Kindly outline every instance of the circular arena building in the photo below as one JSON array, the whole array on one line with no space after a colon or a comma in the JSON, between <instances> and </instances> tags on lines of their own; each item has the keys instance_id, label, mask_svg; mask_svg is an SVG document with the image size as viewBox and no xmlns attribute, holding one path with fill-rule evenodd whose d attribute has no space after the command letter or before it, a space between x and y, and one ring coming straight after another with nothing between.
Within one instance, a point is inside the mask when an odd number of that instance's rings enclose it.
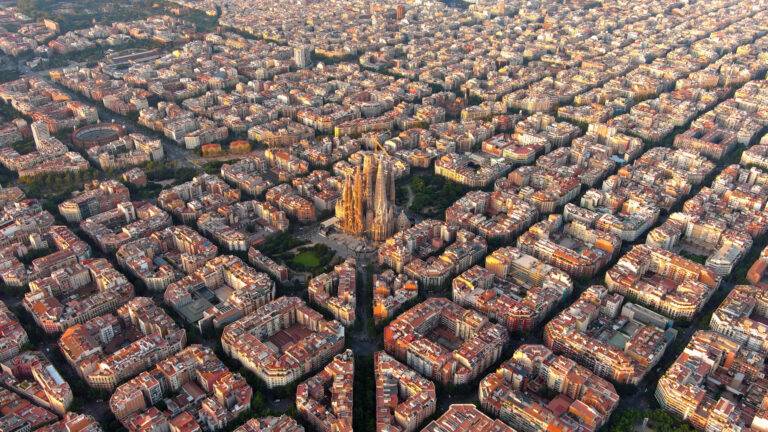
<instances>
[{"instance_id":1,"label":"circular arena building","mask_svg":"<svg viewBox=\"0 0 768 432\"><path fill-rule=\"evenodd\" d=\"M118 139L127 133L125 126L117 123L99 123L96 124L84 126L74 131L71 136L73 144L78 147L84 148L88 148L109 143Z\"/></svg>"}]
</instances>

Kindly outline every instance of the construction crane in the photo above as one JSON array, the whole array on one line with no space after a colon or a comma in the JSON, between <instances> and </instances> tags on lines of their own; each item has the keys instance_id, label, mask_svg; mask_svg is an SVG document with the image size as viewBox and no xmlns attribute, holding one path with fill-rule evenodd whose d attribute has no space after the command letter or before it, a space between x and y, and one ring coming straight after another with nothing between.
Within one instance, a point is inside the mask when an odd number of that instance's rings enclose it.
<instances>
[{"instance_id":1,"label":"construction crane","mask_svg":"<svg viewBox=\"0 0 768 432\"><path fill-rule=\"evenodd\" d=\"M372 140L372 149L374 153L374 154L378 155L381 153L383 153L389 156L389 153L382 143L379 137L375 136Z\"/></svg>"}]
</instances>

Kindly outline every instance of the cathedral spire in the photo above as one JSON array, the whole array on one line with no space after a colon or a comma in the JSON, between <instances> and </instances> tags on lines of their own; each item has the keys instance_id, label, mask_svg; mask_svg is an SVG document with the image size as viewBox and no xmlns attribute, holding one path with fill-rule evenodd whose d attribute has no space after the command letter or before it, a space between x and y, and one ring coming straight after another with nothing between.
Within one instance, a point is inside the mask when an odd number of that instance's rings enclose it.
<instances>
[{"instance_id":1,"label":"cathedral spire","mask_svg":"<svg viewBox=\"0 0 768 432\"><path fill-rule=\"evenodd\" d=\"M348 174L344 180L341 197L336 206L337 225L340 230L348 234L355 235L369 234L374 241L382 241L393 234L396 224L396 219L394 201L394 178L391 167L384 156L366 155L363 160L363 164L355 168L353 173Z\"/></svg>"},{"instance_id":2,"label":"cathedral spire","mask_svg":"<svg viewBox=\"0 0 768 432\"><path fill-rule=\"evenodd\" d=\"M391 178L392 174L389 164L385 163L384 157L380 157L377 170L374 197L374 214L373 225L371 228L371 236L374 241L383 241L393 233L395 223L393 199L395 197L393 192L389 193Z\"/></svg>"}]
</instances>

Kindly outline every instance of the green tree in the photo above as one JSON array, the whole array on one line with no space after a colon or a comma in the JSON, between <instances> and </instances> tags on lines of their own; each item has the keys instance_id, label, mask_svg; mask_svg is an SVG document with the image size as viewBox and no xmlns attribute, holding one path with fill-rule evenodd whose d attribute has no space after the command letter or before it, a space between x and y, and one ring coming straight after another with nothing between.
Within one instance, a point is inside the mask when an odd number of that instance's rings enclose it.
<instances>
[{"instance_id":1,"label":"green tree","mask_svg":"<svg viewBox=\"0 0 768 432\"><path fill-rule=\"evenodd\" d=\"M424 191L426 187L426 183L422 177L414 177L411 181L411 187L413 192L415 193Z\"/></svg>"},{"instance_id":2,"label":"green tree","mask_svg":"<svg viewBox=\"0 0 768 432\"><path fill-rule=\"evenodd\" d=\"M264 397L262 393L255 390L251 402L251 411L257 415L261 415L266 406L266 402Z\"/></svg>"}]
</instances>

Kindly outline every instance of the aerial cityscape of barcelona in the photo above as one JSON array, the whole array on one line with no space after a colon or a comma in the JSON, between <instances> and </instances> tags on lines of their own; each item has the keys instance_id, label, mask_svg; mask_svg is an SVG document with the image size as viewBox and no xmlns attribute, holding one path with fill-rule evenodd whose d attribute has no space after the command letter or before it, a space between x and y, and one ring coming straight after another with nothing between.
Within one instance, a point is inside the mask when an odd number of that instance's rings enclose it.
<instances>
[{"instance_id":1,"label":"aerial cityscape of barcelona","mask_svg":"<svg viewBox=\"0 0 768 432\"><path fill-rule=\"evenodd\" d=\"M0 0L0 432L768 432L768 0Z\"/></svg>"}]
</instances>

